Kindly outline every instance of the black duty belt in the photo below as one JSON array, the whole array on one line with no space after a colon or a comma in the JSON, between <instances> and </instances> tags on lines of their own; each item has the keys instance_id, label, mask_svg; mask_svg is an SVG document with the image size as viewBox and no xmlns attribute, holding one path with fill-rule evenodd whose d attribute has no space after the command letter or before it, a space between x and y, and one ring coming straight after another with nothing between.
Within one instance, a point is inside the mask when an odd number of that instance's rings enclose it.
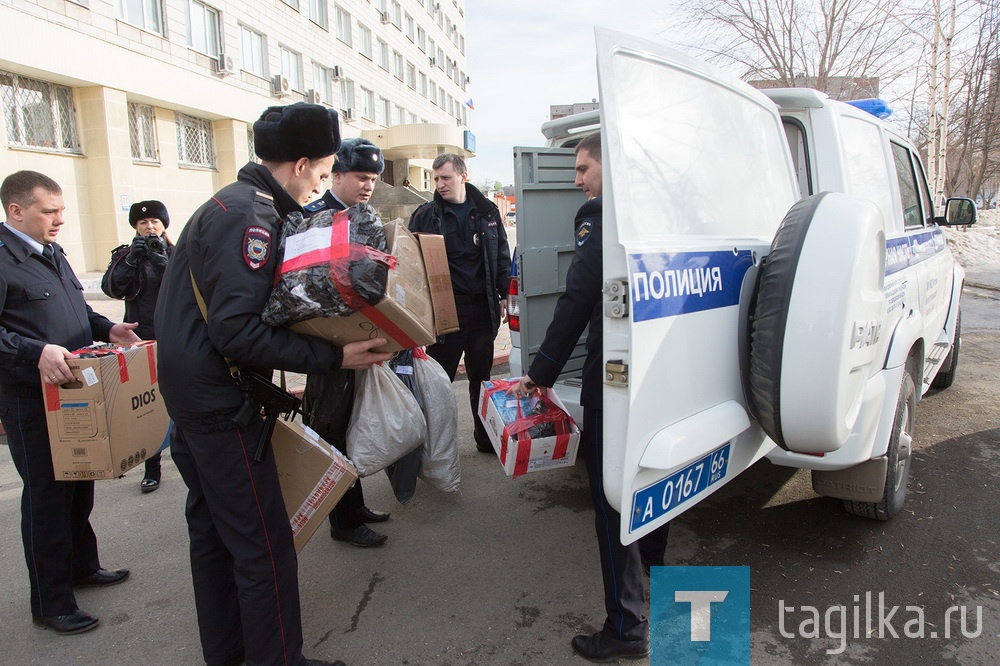
<instances>
[{"instance_id":1,"label":"black duty belt","mask_svg":"<svg viewBox=\"0 0 1000 666\"><path fill-rule=\"evenodd\" d=\"M454 299L456 304L469 304L481 302L486 300L486 296L485 293L473 294L464 294L454 293Z\"/></svg>"}]
</instances>

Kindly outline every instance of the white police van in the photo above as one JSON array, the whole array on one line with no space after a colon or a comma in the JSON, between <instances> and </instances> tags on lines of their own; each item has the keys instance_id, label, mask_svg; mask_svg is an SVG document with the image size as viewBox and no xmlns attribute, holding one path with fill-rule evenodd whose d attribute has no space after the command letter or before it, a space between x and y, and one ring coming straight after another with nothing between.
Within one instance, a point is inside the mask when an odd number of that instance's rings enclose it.
<instances>
[{"instance_id":1,"label":"white police van","mask_svg":"<svg viewBox=\"0 0 1000 666\"><path fill-rule=\"evenodd\" d=\"M957 368L963 270L952 258L938 224L973 224L977 213L970 199L948 200L945 217L937 217L919 158L908 141L868 112L808 89L756 90L702 62L660 45L598 28L597 45L601 110L543 125L550 148L514 148L518 212L515 305L519 330L512 331L511 375L520 376L544 338L574 250L572 220L585 197L574 185L572 148L585 132L602 132L604 192L604 365L605 486L609 501L623 513L621 540L627 544L697 504L764 456L776 464L813 470L814 491L843 500L850 513L886 520L901 509L906 493L917 399L931 386L950 386ZM578 417L579 378L585 353L581 342L555 388Z\"/></svg>"}]
</instances>

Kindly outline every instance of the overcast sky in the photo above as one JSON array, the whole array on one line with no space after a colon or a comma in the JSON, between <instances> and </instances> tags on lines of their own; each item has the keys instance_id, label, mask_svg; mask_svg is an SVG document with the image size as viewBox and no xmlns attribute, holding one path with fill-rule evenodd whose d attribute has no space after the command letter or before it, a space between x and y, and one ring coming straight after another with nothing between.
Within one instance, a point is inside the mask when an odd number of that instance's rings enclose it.
<instances>
[{"instance_id":1,"label":"overcast sky","mask_svg":"<svg viewBox=\"0 0 1000 666\"><path fill-rule=\"evenodd\" d=\"M474 110L469 112L469 125L477 141L476 157L469 161L470 179L475 183L500 180L504 185L513 184L512 148L516 145L542 146L541 124L549 119L549 105L588 102L598 97L594 32L594 26L605 27L652 40L666 25L670 0L630 0L624 3L605 0L576 0L572 3L537 0L469 0L465 5L468 70L471 81L467 94L473 100Z\"/></svg>"}]
</instances>

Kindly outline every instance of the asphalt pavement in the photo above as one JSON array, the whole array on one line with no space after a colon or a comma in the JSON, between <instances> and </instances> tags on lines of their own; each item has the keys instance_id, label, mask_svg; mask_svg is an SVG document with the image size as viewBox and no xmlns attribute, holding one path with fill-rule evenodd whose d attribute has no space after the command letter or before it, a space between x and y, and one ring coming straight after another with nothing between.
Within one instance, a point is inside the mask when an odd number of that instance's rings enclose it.
<instances>
[{"instance_id":1,"label":"asphalt pavement","mask_svg":"<svg viewBox=\"0 0 1000 666\"><path fill-rule=\"evenodd\" d=\"M998 389L1000 334L991 323L1000 320L1000 297L994 289L982 289L963 304L963 343L958 380L946 391L928 393L919 404L909 498L903 512L887 524L849 516L838 501L814 495L807 473L760 463L672 523L668 565L749 565L751 569L752 663L782 666L802 664L994 664L1000 649L1000 550L996 484L1000 477ZM419 482L414 500L407 506L398 505L383 474L365 480L367 504L393 513L390 521L377 527L390 536L384 548L360 549L332 541L322 528L298 557L306 656L345 660L350 666L520 666L581 664L568 647L574 633L598 630L603 617L599 564L583 465L508 479L494 456L475 451L468 409L459 409L462 490L446 495ZM131 567L132 579L114 588L80 590L79 605L102 619L100 628L78 636L61 637L32 627L19 529L21 483L7 454L0 454L0 524L7 526L0 547L0 623L0 663L91 666L145 664L191 666L202 663L190 579L184 505L186 490L167 452L162 486L156 493L141 495L138 469L117 480L98 481L93 518L104 567ZM849 622L865 593L881 591L900 608L895 621L896 637L866 631L862 607L859 634L836 638L820 625L814 637L802 609L844 607ZM915 616L906 607L922 608L928 621L923 638L904 636L904 624ZM965 634L953 616L946 638L944 616L952 605L970 610ZM458 405L466 405L467 383L453 385ZM779 603L797 609L782 619Z\"/></svg>"}]
</instances>

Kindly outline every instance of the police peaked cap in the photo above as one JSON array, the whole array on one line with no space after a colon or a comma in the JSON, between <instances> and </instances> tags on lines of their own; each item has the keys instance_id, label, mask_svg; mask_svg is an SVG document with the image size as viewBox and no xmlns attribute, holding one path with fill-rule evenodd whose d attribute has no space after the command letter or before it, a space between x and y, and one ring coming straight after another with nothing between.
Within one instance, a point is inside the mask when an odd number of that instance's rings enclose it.
<instances>
[{"instance_id":1,"label":"police peaked cap","mask_svg":"<svg viewBox=\"0 0 1000 666\"><path fill-rule=\"evenodd\" d=\"M332 172L367 172L381 175L385 167L380 149L370 141L362 138L348 138L343 140L337 155L337 159L332 168Z\"/></svg>"},{"instance_id":2,"label":"police peaked cap","mask_svg":"<svg viewBox=\"0 0 1000 666\"><path fill-rule=\"evenodd\" d=\"M154 218L158 219L162 222L165 230L169 225L169 218L167 210L165 206L162 202L155 200L139 201L132 205L129 212L129 223L134 229L140 220L150 218Z\"/></svg>"},{"instance_id":3,"label":"police peaked cap","mask_svg":"<svg viewBox=\"0 0 1000 666\"><path fill-rule=\"evenodd\" d=\"M269 107L253 125L255 153L263 160L274 162L292 162L304 158L315 159L327 157L336 153L341 145L339 121L337 112L322 105L299 102L290 105Z\"/></svg>"}]
</instances>

